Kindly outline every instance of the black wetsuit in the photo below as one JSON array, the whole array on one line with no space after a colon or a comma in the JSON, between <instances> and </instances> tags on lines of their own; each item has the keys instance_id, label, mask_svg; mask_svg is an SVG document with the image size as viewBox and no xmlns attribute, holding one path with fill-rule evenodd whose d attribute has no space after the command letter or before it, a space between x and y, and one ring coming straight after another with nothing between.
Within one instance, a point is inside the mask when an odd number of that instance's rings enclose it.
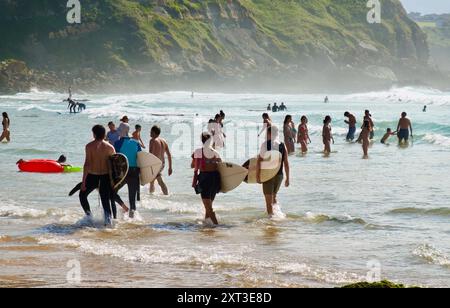
<instances>
[{"instance_id":1,"label":"black wetsuit","mask_svg":"<svg viewBox=\"0 0 450 308\"><path fill-rule=\"evenodd\" d=\"M98 188L101 200L105 215L105 218L111 218L111 206L110 199L111 201L112 192L110 180L109 175L96 175L88 174L86 181L86 191L80 191L79 197L81 205L86 214L90 216L91 214L90 203L89 205L88 197L94 190Z\"/></svg>"}]
</instances>

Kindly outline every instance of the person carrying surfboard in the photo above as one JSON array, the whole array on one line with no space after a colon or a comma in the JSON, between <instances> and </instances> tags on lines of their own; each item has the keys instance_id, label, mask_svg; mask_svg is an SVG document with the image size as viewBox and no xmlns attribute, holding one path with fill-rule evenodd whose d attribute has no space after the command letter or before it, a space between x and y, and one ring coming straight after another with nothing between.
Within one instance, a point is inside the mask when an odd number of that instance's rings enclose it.
<instances>
[{"instance_id":1,"label":"person carrying surfboard","mask_svg":"<svg viewBox=\"0 0 450 308\"><path fill-rule=\"evenodd\" d=\"M191 166L194 170L194 174L192 187L194 188L197 194L200 194L205 208L205 222L211 221L213 224L218 225L218 221L215 213L213 209L213 203L218 192L220 192L221 186L221 178L218 169L218 164L222 161L219 153L212 148L213 138L207 131L201 135L203 147L199 148L193 153Z\"/></svg>"},{"instance_id":2,"label":"person carrying surfboard","mask_svg":"<svg viewBox=\"0 0 450 308\"><path fill-rule=\"evenodd\" d=\"M268 216L273 216L274 212L274 206L278 203L277 196L284 178L283 167L286 175L285 186L290 187L290 170L288 156L288 151L286 145L279 140L279 131L278 126L272 125L267 128L267 134L266 141L261 146L260 152L258 157L256 173L257 182L261 184L261 167L267 152L274 151L279 151L282 156L282 160L278 174L273 178L263 184L263 191L265 198Z\"/></svg>"},{"instance_id":3,"label":"person carrying surfboard","mask_svg":"<svg viewBox=\"0 0 450 308\"><path fill-rule=\"evenodd\" d=\"M156 125L151 128L151 138L149 146L149 152L157 157L162 161L163 165L160 172L157 177L156 180L162 191L164 195L168 195L169 193L167 186L162 178L162 174L165 167L165 158L166 154L169 164L168 175L171 176L173 172L172 167L172 156L167 141L161 138L160 139L161 129L159 126ZM154 180L150 185L150 193L154 193L155 189Z\"/></svg>"},{"instance_id":4,"label":"person carrying surfboard","mask_svg":"<svg viewBox=\"0 0 450 308\"><path fill-rule=\"evenodd\" d=\"M87 216L91 218L91 211L88 199L88 197L94 190L98 188L104 212L105 226L112 226L111 215L111 206L110 199L112 195L109 173L109 157L116 153L114 147L105 141L106 130L102 125L97 125L92 128L93 135L95 140L86 145L85 150L86 154L84 166L83 177L79 197L81 205Z\"/></svg>"},{"instance_id":5,"label":"person carrying surfboard","mask_svg":"<svg viewBox=\"0 0 450 308\"><path fill-rule=\"evenodd\" d=\"M136 210L136 203L138 195L140 188L140 169L138 168L137 159L138 153L142 151L140 144L135 140L129 137L130 128L129 124L122 122L119 127L120 136L120 140L116 142L114 146L117 153L121 153L127 157L129 165L129 170L125 181L128 187L130 208L129 215L130 218L134 218Z\"/></svg>"}]
</instances>

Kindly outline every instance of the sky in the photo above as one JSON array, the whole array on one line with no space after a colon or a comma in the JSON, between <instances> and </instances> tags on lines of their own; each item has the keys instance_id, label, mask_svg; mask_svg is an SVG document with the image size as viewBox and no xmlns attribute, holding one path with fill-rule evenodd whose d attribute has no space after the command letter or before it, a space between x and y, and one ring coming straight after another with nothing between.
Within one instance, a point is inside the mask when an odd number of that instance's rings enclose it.
<instances>
[{"instance_id":1,"label":"sky","mask_svg":"<svg viewBox=\"0 0 450 308\"><path fill-rule=\"evenodd\" d=\"M441 14L444 13L450 13L450 0L401 0L401 1L408 12L419 12L424 14L437 13Z\"/></svg>"}]
</instances>

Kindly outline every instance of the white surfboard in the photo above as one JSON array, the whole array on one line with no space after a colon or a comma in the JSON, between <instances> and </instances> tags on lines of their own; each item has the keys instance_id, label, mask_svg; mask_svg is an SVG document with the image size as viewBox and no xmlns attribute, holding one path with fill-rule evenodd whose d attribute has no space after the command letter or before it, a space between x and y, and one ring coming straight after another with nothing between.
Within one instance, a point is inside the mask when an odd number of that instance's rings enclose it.
<instances>
[{"instance_id":1,"label":"white surfboard","mask_svg":"<svg viewBox=\"0 0 450 308\"><path fill-rule=\"evenodd\" d=\"M264 183L269 181L275 177L278 173L281 167L282 157L281 153L278 151L270 151L266 153L264 159L261 164L261 182ZM256 157L247 162L247 163L243 165L248 165L248 177L246 182L249 184L257 184L256 173L257 166L257 162L258 158Z\"/></svg>"},{"instance_id":2,"label":"white surfboard","mask_svg":"<svg viewBox=\"0 0 450 308\"><path fill-rule=\"evenodd\" d=\"M231 191L237 188L244 180L248 174L248 170L245 168L236 164L228 163L219 163L218 170L221 176L221 192L226 193Z\"/></svg>"},{"instance_id":3,"label":"white surfboard","mask_svg":"<svg viewBox=\"0 0 450 308\"><path fill-rule=\"evenodd\" d=\"M153 154L146 152L142 151L138 153L138 166L140 169L140 177L141 185L144 186L150 183L155 180L158 175L161 171L163 164L161 160Z\"/></svg>"}]
</instances>

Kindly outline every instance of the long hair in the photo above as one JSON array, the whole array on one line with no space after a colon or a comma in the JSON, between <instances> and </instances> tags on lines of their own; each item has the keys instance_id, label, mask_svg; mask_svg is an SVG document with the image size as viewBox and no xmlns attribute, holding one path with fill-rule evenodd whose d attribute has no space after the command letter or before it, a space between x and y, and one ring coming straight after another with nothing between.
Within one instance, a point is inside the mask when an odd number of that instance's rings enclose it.
<instances>
[{"instance_id":1,"label":"long hair","mask_svg":"<svg viewBox=\"0 0 450 308\"><path fill-rule=\"evenodd\" d=\"M324 120L324 123L325 125L330 123L332 119L331 120L331 116L327 115Z\"/></svg>"},{"instance_id":2,"label":"long hair","mask_svg":"<svg viewBox=\"0 0 450 308\"><path fill-rule=\"evenodd\" d=\"M290 115L286 115L284 122L284 125L287 125L290 121L291 123L292 117L291 115Z\"/></svg>"},{"instance_id":3,"label":"long hair","mask_svg":"<svg viewBox=\"0 0 450 308\"><path fill-rule=\"evenodd\" d=\"M8 120L8 124L10 125L10 120L8 114L5 112L3 112L2 115L4 118Z\"/></svg>"}]
</instances>

